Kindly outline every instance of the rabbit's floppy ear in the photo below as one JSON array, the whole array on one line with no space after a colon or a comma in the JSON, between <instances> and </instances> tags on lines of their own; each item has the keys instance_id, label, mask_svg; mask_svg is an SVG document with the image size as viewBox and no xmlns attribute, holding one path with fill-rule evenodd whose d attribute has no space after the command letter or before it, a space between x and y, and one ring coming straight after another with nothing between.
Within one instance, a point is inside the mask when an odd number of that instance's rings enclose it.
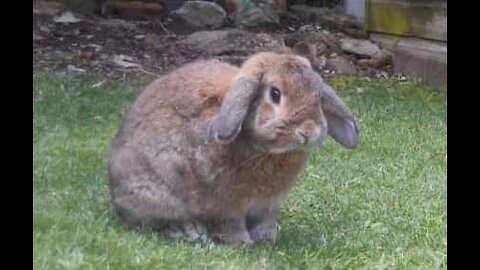
<instances>
[{"instance_id":1,"label":"rabbit's floppy ear","mask_svg":"<svg viewBox=\"0 0 480 270\"><path fill-rule=\"evenodd\" d=\"M217 114L212 123L209 130L209 137L219 143L226 144L232 142L241 131L242 125L250 106L256 95L260 83L259 80L254 78L240 77L236 78L231 87L224 97L218 114Z\"/></svg>"},{"instance_id":2,"label":"rabbit's floppy ear","mask_svg":"<svg viewBox=\"0 0 480 270\"><path fill-rule=\"evenodd\" d=\"M329 85L322 83L320 90L323 96L323 100L321 105L328 124L328 134L343 146L351 149L356 147L358 143L359 132L357 124L351 111L347 106Z\"/></svg>"}]
</instances>

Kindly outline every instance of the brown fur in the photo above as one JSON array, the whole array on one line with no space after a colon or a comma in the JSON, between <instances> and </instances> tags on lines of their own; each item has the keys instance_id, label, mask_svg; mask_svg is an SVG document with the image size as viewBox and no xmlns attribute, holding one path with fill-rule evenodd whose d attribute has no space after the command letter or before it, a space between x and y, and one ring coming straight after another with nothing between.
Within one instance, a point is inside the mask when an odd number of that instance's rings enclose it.
<instances>
[{"instance_id":1,"label":"brown fur","mask_svg":"<svg viewBox=\"0 0 480 270\"><path fill-rule=\"evenodd\" d=\"M321 139L326 132L326 121L320 108L320 94L318 88L319 79L312 73L308 61L297 56L283 56L272 53L261 53L252 57L240 68L216 60L200 61L189 64L152 83L142 92L126 115L122 125L112 145L109 160L109 175L113 204L120 219L127 225L179 231L188 239L197 240L209 234L227 243L249 243L262 240L274 240L279 227L276 218L282 200L293 186L307 159L309 147L300 145L299 131L310 137ZM236 91L241 94L244 88L238 88L237 82L245 78L259 82L244 120L244 126L233 142L225 144L215 143L209 136L209 129L218 115L221 106L225 104L227 113L230 107L241 106L236 99L227 99L227 94ZM284 102L275 106L268 98L271 85L280 88ZM226 102L233 102L227 106Z\"/></svg>"}]
</instances>

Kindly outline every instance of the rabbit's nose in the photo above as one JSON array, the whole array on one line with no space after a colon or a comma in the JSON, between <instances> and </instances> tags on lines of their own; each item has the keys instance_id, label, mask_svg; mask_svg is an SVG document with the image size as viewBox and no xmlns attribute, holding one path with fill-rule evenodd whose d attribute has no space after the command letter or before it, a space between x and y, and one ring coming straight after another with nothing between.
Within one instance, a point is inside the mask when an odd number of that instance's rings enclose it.
<instances>
[{"instance_id":1,"label":"rabbit's nose","mask_svg":"<svg viewBox=\"0 0 480 270\"><path fill-rule=\"evenodd\" d=\"M304 144L304 145L308 143L309 137L306 133L305 131L298 131L297 129L296 134L300 144Z\"/></svg>"},{"instance_id":2,"label":"rabbit's nose","mask_svg":"<svg viewBox=\"0 0 480 270\"><path fill-rule=\"evenodd\" d=\"M311 143L315 141L319 138L320 134L320 129L313 121L307 120L295 131L297 139L298 139L299 143L306 145Z\"/></svg>"}]
</instances>

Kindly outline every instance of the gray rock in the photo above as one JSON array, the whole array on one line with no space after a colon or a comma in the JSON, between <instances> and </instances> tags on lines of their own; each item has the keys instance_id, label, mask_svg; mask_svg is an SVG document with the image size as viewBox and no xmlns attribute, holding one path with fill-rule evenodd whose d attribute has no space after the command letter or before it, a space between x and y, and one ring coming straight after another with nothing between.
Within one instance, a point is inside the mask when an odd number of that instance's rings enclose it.
<instances>
[{"instance_id":1,"label":"gray rock","mask_svg":"<svg viewBox=\"0 0 480 270\"><path fill-rule=\"evenodd\" d=\"M303 19L310 22L317 20L320 17L325 15L332 14L332 12L330 9L326 8L313 7L306 5L293 5L288 8L290 9L296 14Z\"/></svg>"},{"instance_id":2,"label":"gray rock","mask_svg":"<svg viewBox=\"0 0 480 270\"><path fill-rule=\"evenodd\" d=\"M404 38L399 41L394 55L393 62L394 72L397 74L401 74L420 79L431 85L447 90L447 43L430 41L413 38Z\"/></svg>"},{"instance_id":3,"label":"gray rock","mask_svg":"<svg viewBox=\"0 0 480 270\"><path fill-rule=\"evenodd\" d=\"M248 31L237 29L230 29L226 30L199 31L189 35L183 40L179 42L188 46L191 48L214 55L220 55L226 53L239 52L243 54L246 53L252 53L256 51L273 50L280 47L280 41L275 39L270 34L260 33L256 34Z\"/></svg>"},{"instance_id":4,"label":"gray rock","mask_svg":"<svg viewBox=\"0 0 480 270\"><path fill-rule=\"evenodd\" d=\"M230 30L203 31L196 32L186 37L187 38L180 43L182 43L211 54L219 54L230 51L234 51L238 50L238 44L235 42L231 42L248 35L248 32L241 30L235 29Z\"/></svg>"},{"instance_id":5,"label":"gray rock","mask_svg":"<svg viewBox=\"0 0 480 270\"><path fill-rule=\"evenodd\" d=\"M257 1L259 5L253 5L246 9L238 10L233 12L229 14L229 19L232 20L235 25L239 27L252 27L267 24L279 24L279 16L275 0L263 0L261 1Z\"/></svg>"},{"instance_id":6,"label":"gray rock","mask_svg":"<svg viewBox=\"0 0 480 270\"><path fill-rule=\"evenodd\" d=\"M355 54L361 56L366 56L371 58L375 58L378 55L382 53L379 47L370 41L368 40L363 40L348 38L343 38L339 40L340 46L343 51Z\"/></svg>"},{"instance_id":7,"label":"gray rock","mask_svg":"<svg viewBox=\"0 0 480 270\"><path fill-rule=\"evenodd\" d=\"M221 7L213 2L199 1L186 1L180 8L176 10L172 11L172 15L179 17L189 24L196 27L202 28L206 27L213 28L218 28L222 26L227 15L226 11Z\"/></svg>"},{"instance_id":8,"label":"gray rock","mask_svg":"<svg viewBox=\"0 0 480 270\"><path fill-rule=\"evenodd\" d=\"M348 28L361 28L361 25L354 17L346 15L337 11L327 8L322 8L305 5L293 5L289 7L294 13L305 21L311 23L318 23L326 27L332 28L338 30L342 30Z\"/></svg>"},{"instance_id":9,"label":"gray rock","mask_svg":"<svg viewBox=\"0 0 480 270\"><path fill-rule=\"evenodd\" d=\"M335 58L331 58L327 60L326 65L327 68L334 71L336 75L355 75L357 72L356 67L350 62L346 59L342 57L337 57Z\"/></svg>"}]
</instances>

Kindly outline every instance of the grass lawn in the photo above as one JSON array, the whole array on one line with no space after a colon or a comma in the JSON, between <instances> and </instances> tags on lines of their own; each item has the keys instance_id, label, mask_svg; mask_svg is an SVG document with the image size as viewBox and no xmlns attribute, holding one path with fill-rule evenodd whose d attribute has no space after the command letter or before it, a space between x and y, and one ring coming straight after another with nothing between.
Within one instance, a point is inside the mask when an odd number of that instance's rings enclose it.
<instances>
[{"instance_id":1,"label":"grass lawn","mask_svg":"<svg viewBox=\"0 0 480 270\"><path fill-rule=\"evenodd\" d=\"M359 78L336 79L333 84L356 115L361 131L361 145L354 151L345 149L330 139L323 149L315 151L299 181L286 202L281 213L282 230L276 245L264 244L250 248L235 248L212 243L204 246L170 239L154 232L128 230L117 222L109 204L109 193L106 176L106 158L109 144L117 129L122 115L144 85L149 82L149 78L125 83L108 82L94 87L100 80L87 77L35 74L33 80L33 255L34 269L295 269L447 269L447 167L446 156L447 116L446 93L436 91L415 82L401 82L394 80L367 80Z\"/></svg>"}]
</instances>

